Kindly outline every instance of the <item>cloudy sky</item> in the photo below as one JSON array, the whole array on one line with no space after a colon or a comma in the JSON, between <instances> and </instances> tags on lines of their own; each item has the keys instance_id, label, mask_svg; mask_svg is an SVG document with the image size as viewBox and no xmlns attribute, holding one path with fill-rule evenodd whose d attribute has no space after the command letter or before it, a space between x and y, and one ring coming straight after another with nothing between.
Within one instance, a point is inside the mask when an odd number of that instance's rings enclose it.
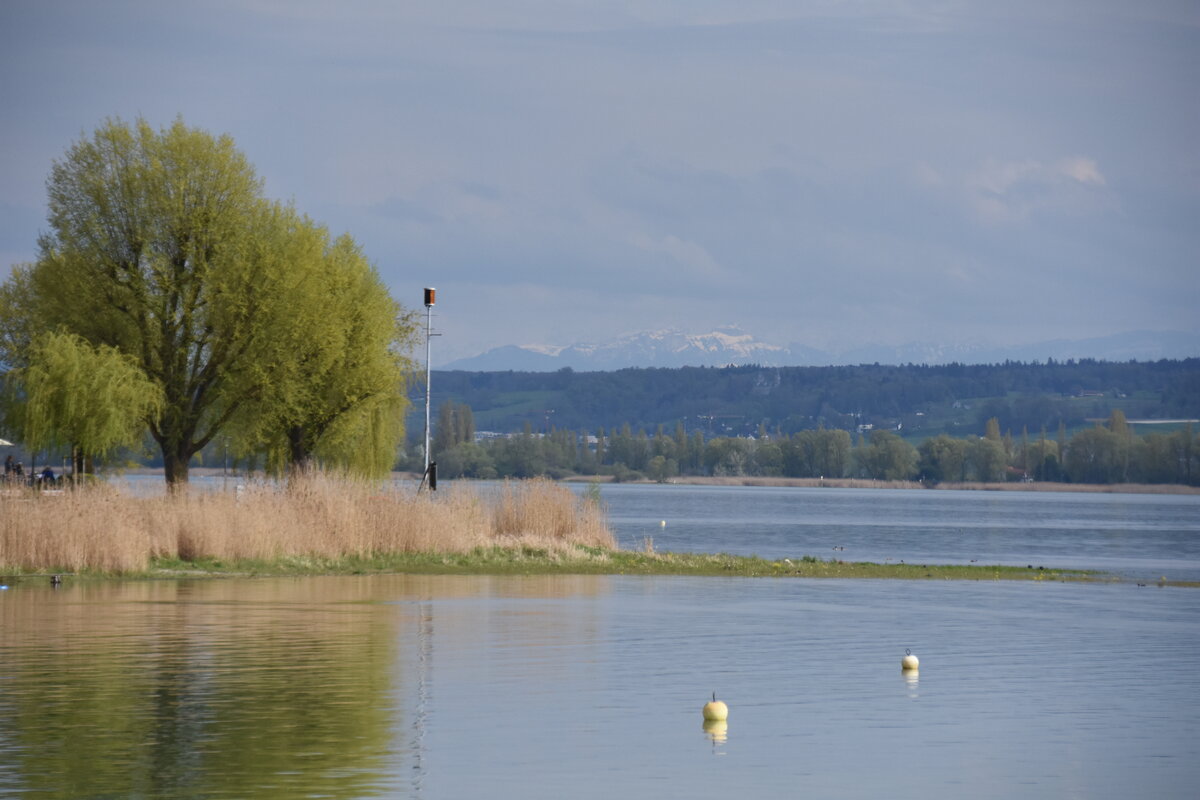
<instances>
[{"instance_id":1,"label":"cloudy sky","mask_svg":"<svg viewBox=\"0 0 1200 800\"><path fill-rule=\"evenodd\" d=\"M245 0L6 0L0 7L0 268L32 259L45 216L45 178L53 160L108 116L165 125L175 118L234 138L265 180L267 193L358 239L402 303L420 306L422 286L437 286L443 357L466 357L498 344L593 342L635 330L672 327L698 332L733 322L766 341L824 346L861 342L962 341L1015 344L1056 337L1081 338L1138 329L1200 331L1200 5L1190 0L1017 0L1005 3L754 0L348 0L333 2Z\"/></svg>"}]
</instances>

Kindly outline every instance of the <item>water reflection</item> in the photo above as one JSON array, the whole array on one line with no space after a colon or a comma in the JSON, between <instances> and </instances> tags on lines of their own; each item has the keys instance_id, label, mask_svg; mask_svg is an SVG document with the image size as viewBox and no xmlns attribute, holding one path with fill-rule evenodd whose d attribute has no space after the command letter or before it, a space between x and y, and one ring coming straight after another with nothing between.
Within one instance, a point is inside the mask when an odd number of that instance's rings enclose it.
<instances>
[{"instance_id":1,"label":"water reflection","mask_svg":"<svg viewBox=\"0 0 1200 800\"><path fill-rule=\"evenodd\" d=\"M919 697L919 693L918 689L919 683L919 672L916 670L903 670L902 675L907 691L908 697L915 699Z\"/></svg>"},{"instance_id":2,"label":"water reflection","mask_svg":"<svg viewBox=\"0 0 1200 800\"><path fill-rule=\"evenodd\" d=\"M211 581L108 584L63 588L57 592L11 591L4 606L5 639L17 646L8 653L3 712L9 732L3 758L11 767L0 788L22 789L38 797L75 797L95 794L98 786L112 796L172 796L193 791L212 796L289 795L302 774L304 788L331 797L356 797L377 781L384 764L392 710L377 701L402 676L393 660L391 620L345 604L331 604L322 586L275 581Z\"/></svg>"},{"instance_id":3,"label":"water reflection","mask_svg":"<svg viewBox=\"0 0 1200 800\"><path fill-rule=\"evenodd\" d=\"M0 595L0 797L431 797L552 798L792 796L800 785L812 796L922 798L970 794L980 797L1190 797L1200 776L1193 710L1200 695L1200 591L1109 585L602 577L546 578L362 577L64 585L60 590L23 581ZM724 725L696 727L700 702L715 688L735 699L736 736ZM933 660L921 693L918 674L896 676L896 653L908 645Z\"/></svg>"},{"instance_id":4,"label":"water reflection","mask_svg":"<svg viewBox=\"0 0 1200 800\"><path fill-rule=\"evenodd\" d=\"M56 590L24 581L5 592L0 614L4 635L3 682L0 686L0 795L24 792L29 797L132 796L291 797L301 794L340 798L360 797L407 783L418 795L422 791L437 660L482 639L508 642L528 653L590 635L586 618L544 614L536 608L482 615L462 613L462 601L480 597L554 601L605 591L605 577L542 580L386 576L354 578L73 583ZM534 683L547 677L534 658L520 681Z\"/></svg>"},{"instance_id":5,"label":"water reflection","mask_svg":"<svg viewBox=\"0 0 1200 800\"><path fill-rule=\"evenodd\" d=\"M702 728L712 742L718 744L722 744L727 741L728 723L723 720L704 720Z\"/></svg>"}]
</instances>

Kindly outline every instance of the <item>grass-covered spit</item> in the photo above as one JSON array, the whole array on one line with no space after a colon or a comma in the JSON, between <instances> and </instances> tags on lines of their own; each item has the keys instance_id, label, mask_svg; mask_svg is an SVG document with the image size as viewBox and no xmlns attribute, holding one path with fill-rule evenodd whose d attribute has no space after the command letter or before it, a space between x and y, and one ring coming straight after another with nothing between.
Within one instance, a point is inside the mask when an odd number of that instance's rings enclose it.
<instances>
[{"instance_id":1,"label":"grass-covered spit","mask_svg":"<svg viewBox=\"0 0 1200 800\"><path fill-rule=\"evenodd\" d=\"M71 573L144 574L155 564L325 564L369 562L418 553L462 554L491 549L533 549L552 554L582 546L611 551L616 543L597 504L581 499L568 489L546 481L513 482L486 500L470 489L418 494L409 489L383 490L375 485L317 475L280 488L264 485L248 487L244 493L188 492L149 498L130 497L102 485L50 496L24 491L0 497L0 574L67 572Z\"/></svg>"}]
</instances>

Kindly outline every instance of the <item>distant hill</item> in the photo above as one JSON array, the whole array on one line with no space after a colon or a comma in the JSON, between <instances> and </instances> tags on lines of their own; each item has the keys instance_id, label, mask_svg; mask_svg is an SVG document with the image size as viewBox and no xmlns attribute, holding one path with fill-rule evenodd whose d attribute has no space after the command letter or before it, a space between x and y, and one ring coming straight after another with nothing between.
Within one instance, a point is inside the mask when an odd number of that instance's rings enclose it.
<instances>
[{"instance_id":1,"label":"distant hill","mask_svg":"<svg viewBox=\"0 0 1200 800\"><path fill-rule=\"evenodd\" d=\"M741 329L731 325L706 333L685 333L678 330L641 331L602 343L578 343L566 346L536 345L506 345L469 358L437 366L445 370L488 371L554 371L567 367L577 371L605 371L636 367L731 366L753 364L764 366L823 366L869 364L995 364L1007 361L1036 362L1090 359L1117 362L1200 357L1200 333L1139 331L1081 340L1055 340L1016 346L1001 347L980 343L910 343L896 346L873 344L841 349L819 349L797 342L784 346L761 341Z\"/></svg>"},{"instance_id":2,"label":"distant hill","mask_svg":"<svg viewBox=\"0 0 1200 800\"><path fill-rule=\"evenodd\" d=\"M527 425L536 432L554 428L591 431L626 424L652 432L660 424L672 431L677 424L712 435L752 435L762 428L790 433L820 427L849 429L888 428L917 437L946 432L958 436L982 432L986 419L998 417L1003 431L1054 434L1061 422L1071 429L1086 426L1120 408L1130 420L1200 419L1200 358L1118 363L1086 360L1032 364L1013 362L990 365L874 365L811 367L771 367L751 365L729 367L635 368L581 373L565 366L554 372L524 371L434 371L434 407L450 400L471 406L478 431L517 432ZM423 385L414 387L414 414L423 408ZM424 423L413 418L409 430L419 430Z\"/></svg>"}]
</instances>

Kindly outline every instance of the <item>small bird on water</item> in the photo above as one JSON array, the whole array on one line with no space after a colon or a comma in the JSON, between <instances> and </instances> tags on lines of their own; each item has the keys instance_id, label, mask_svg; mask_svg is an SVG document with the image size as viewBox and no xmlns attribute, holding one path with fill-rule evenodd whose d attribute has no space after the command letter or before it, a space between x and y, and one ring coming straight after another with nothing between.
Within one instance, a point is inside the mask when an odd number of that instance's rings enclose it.
<instances>
[{"instance_id":1,"label":"small bird on water","mask_svg":"<svg viewBox=\"0 0 1200 800\"><path fill-rule=\"evenodd\" d=\"M62 583L62 576L57 574L50 576L50 582L53 587L59 587Z\"/></svg>"}]
</instances>

